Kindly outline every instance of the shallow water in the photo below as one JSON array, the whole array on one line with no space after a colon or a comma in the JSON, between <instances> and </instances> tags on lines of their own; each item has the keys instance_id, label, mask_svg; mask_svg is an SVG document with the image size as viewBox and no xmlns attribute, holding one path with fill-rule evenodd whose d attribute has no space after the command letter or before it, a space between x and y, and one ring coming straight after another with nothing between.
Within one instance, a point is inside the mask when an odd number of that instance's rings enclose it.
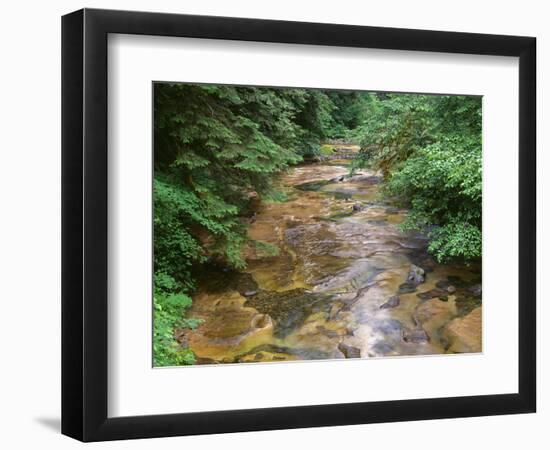
<instances>
[{"instance_id":1,"label":"shallow water","mask_svg":"<svg viewBox=\"0 0 550 450\"><path fill-rule=\"evenodd\" d=\"M403 233L395 226L404 220L407 211L395 207L380 195L378 175L364 170L349 179L345 160L295 167L281 178L281 186L288 195L288 201L280 203L262 202L249 229L249 238L270 243L278 248L277 256L268 256L251 247L247 252L247 268L240 273L216 270L204 275L189 315L205 320L197 330L179 332L198 357L198 363L223 363L433 354L481 351L481 268L436 264L426 253L427 238L419 233ZM425 280L416 286L406 283L412 263L425 271Z\"/></svg>"}]
</instances>

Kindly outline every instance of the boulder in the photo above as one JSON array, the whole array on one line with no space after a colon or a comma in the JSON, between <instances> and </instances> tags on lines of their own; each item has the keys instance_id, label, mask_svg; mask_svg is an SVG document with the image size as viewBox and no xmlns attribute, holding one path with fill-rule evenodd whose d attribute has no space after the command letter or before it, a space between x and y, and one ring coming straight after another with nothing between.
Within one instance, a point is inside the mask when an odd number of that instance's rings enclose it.
<instances>
[{"instance_id":1,"label":"boulder","mask_svg":"<svg viewBox=\"0 0 550 450\"><path fill-rule=\"evenodd\" d=\"M425 280L425 270L420 267L413 264L411 264L407 278L406 282L415 286L420 284L424 282Z\"/></svg>"},{"instance_id":2,"label":"boulder","mask_svg":"<svg viewBox=\"0 0 550 450\"><path fill-rule=\"evenodd\" d=\"M477 353L482 351L482 307L477 307L464 317L455 318L444 327L441 334L443 343L446 343L446 348L449 352L458 353Z\"/></svg>"}]
</instances>

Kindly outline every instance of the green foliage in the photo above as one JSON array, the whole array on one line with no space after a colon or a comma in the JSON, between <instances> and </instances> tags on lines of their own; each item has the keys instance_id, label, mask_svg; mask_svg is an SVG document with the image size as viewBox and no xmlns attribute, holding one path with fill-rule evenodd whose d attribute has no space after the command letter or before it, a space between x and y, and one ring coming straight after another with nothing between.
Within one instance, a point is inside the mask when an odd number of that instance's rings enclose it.
<instances>
[{"instance_id":1,"label":"green foliage","mask_svg":"<svg viewBox=\"0 0 550 450\"><path fill-rule=\"evenodd\" d=\"M186 328L195 329L201 322L196 319L183 318L182 314L190 307L192 302L190 297L184 294L168 294L156 292L154 296L154 322L153 345L153 362L155 367L163 366L186 365L195 364L195 356L191 349L186 348L182 348L174 338L174 332L175 328Z\"/></svg>"},{"instance_id":2,"label":"green foliage","mask_svg":"<svg viewBox=\"0 0 550 450\"><path fill-rule=\"evenodd\" d=\"M432 239L429 249L440 261L456 258L471 260L481 257L481 147L465 151L464 142L455 142L446 140L421 149L393 172L386 186L388 192L405 201L411 209L404 227L416 229L428 229Z\"/></svg>"},{"instance_id":3,"label":"green foliage","mask_svg":"<svg viewBox=\"0 0 550 450\"><path fill-rule=\"evenodd\" d=\"M403 226L404 229L418 229L427 231L432 239L428 248L440 262L452 259L470 261L481 257L481 197L482 191L481 126L481 99L474 97L405 95L387 94L383 97L372 95L370 112L364 124L355 133L361 137L362 151L353 164L354 168L368 165L382 170L387 181L386 190L411 210Z\"/></svg>"},{"instance_id":4,"label":"green foliage","mask_svg":"<svg viewBox=\"0 0 550 450\"><path fill-rule=\"evenodd\" d=\"M370 94L369 108L363 124L353 132L363 149L359 156L354 162L353 168L368 165L372 165L382 170L386 177L397 163L405 160L417 150L430 143L430 130L434 125L429 121L433 116L430 103L435 97L417 95L385 94L381 100L379 95Z\"/></svg>"},{"instance_id":5,"label":"green foliage","mask_svg":"<svg viewBox=\"0 0 550 450\"><path fill-rule=\"evenodd\" d=\"M351 91L327 91L328 98L332 101L333 107L330 124L326 133L330 139L336 139L353 140L353 135L352 131L361 125L367 114L370 101L370 94L365 92Z\"/></svg>"},{"instance_id":6,"label":"green foliage","mask_svg":"<svg viewBox=\"0 0 550 450\"><path fill-rule=\"evenodd\" d=\"M465 221L458 220L455 222L448 223L434 230L431 234L432 240L429 246L429 251L433 253L438 260L456 259L467 260L473 260L481 257L482 236L480 227L471 224Z\"/></svg>"},{"instance_id":7,"label":"green foliage","mask_svg":"<svg viewBox=\"0 0 550 450\"><path fill-rule=\"evenodd\" d=\"M334 106L327 94L325 92L317 90L302 90L305 96L305 102L300 105L300 109L295 118L296 123L300 129L298 148L301 155L318 154L319 150L320 141L329 136L329 128L332 122L332 113Z\"/></svg>"}]
</instances>

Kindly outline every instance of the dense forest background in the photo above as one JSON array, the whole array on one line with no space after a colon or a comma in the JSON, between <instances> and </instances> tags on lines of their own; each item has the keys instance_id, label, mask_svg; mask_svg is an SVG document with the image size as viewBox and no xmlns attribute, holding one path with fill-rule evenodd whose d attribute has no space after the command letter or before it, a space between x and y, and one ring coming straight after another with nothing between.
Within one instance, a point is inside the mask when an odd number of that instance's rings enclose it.
<instances>
[{"instance_id":1,"label":"dense forest background","mask_svg":"<svg viewBox=\"0 0 550 450\"><path fill-rule=\"evenodd\" d=\"M216 264L240 270L247 265L242 255L243 246L251 245L271 250L264 242L250 242L247 236L247 225L252 203L259 201L285 201L284 193L277 191L276 176L290 167L332 150L322 142L333 140L358 143L362 149L351 165L351 171L368 166L383 173L385 192L397 203L410 209L402 228L421 230L431 238L429 250L438 261L458 260L468 262L481 258L481 98L477 97L376 93L304 89L246 87L157 83L154 87L154 310L154 366L191 364L195 361L192 351L178 346L173 335L175 327L196 328L198 321L185 317L184 312L190 306L197 275L206 264Z\"/></svg>"}]
</instances>

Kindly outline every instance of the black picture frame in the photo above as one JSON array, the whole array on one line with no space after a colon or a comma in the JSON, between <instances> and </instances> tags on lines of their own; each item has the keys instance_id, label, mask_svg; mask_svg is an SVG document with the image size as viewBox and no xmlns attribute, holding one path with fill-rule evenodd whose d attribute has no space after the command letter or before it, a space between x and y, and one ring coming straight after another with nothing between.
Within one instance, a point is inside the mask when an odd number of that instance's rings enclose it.
<instances>
[{"instance_id":1,"label":"black picture frame","mask_svg":"<svg viewBox=\"0 0 550 450\"><path fill-rule=\"evenodd\" d=\"M536 404L536 38L479 34L232 18L84 9L64 16L62 20L62 433L83 441L92 441L342 425L536 412ZM107 38L111 33L318 45L519 57L519 318L519 392L507 394L340 404L109 418L107 414L108 386L107 359L107 192Z\"/></svg>"}]
</instances>

